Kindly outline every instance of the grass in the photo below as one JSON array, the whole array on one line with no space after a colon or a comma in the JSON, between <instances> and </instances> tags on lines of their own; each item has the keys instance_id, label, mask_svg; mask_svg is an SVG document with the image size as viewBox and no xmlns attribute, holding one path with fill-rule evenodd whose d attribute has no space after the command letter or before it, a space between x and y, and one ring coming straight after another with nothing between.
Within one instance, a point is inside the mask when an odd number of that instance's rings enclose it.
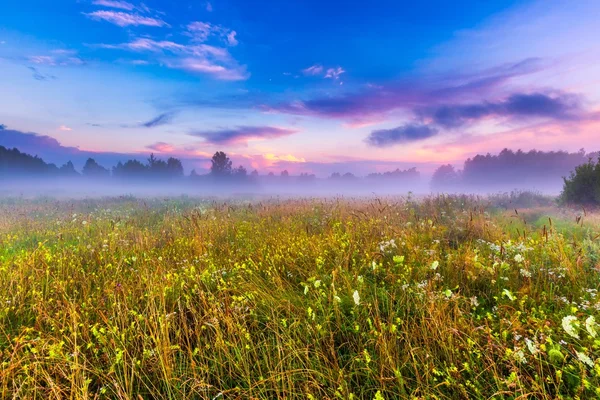
<instances>
[{"instance_id":1,"label":"grass","mask_svg":"<svg viewBox=\"0 0 600 400\"><path fill-rule=\"evenodd\" d=\"M0 205L0 398L216 399L220 398L459 399L592 398L600 396L600 342L598 336L600 250L597 218L590 214L576 221L571 214L552 207L515 211L484 199L444 196L427 198L254 200L229 202L191 199L139 200L132 198L72 201L36 200L4 200Z\"/></svg>"}]
</instances>

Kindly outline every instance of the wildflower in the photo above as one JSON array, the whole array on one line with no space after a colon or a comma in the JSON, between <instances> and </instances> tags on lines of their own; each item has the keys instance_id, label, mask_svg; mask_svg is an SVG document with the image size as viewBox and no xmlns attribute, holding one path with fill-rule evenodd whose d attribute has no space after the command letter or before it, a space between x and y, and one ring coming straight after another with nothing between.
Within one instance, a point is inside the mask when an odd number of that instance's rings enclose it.
<instances>
[{"instance_id":1,"label":"wildflower","mask_svg":"<svg viewBox=\"0 0 600 400\"><path fill-rule=\"evenodd\" d=\"M321 283L321 280L315 280L314 283L314 287L316 288L320 287Z\"/></svg>"},{"instance_id":2,"label":"wildflower","mask_svg":"<svg viewBox=\"0 0 600 400\"><path fill-rule=\"evenodd\" d=\"M585 327L587 331L592 338L596 338L597 334L596 328L597 324L594 317L590 316L586 319L585 323Z\"/></svg>"},{"instance_id":3,"label":"wildflower","mask_svg":"<svg viewBox=\"0 0 600 400\"><path fill-rule=\"evenodd\" d=\"M518 263L522 263L524 261L524 257L520 254L516 254L514 257L514 261Z\"/></svg>"},{"instance_id":4,"label":"wildflower","mask_svg":"<svg viewBox=\"0 0 600 400\"><path fill-rule=\"evenodd\" d=\"M503 289L503 293L502 291L503 296L506 296L509 300L514 301L516 299L512 292L507 289Z\"/></svg>"},{"instance_id":5,"label":"wildflower","mask_svg":"<svg viewBox=\"0 0 600 400\"><path fill-rule=\"evenodd\" d=\"M432 263L430 268L433 270L436 270L437 269L439 265L439 261L435 260L437 261L435 261Z\"/></svg>"},{"instance_id":6,"label":"wildflower","mask_svg":"<svg viewBox=\"0 0 600 400\"><path fill-rule=\"evenodd\" d=\"M577 357L579 360L581 362L587 365L592 368L594 367L594 361L588 356L585 353L581 352L576 352Z\"/></svg>"},{"instance_id":7,"label":"wildflower","mask_svg":"<svg viewBox=\"0 0 600 400\"><path fill-rule=\"evenodd\" d=\"M355 290L353 294L353 299L355 304L358 305L360 304L360 296L357 290Z\"/></svg>"},{"instance_id":8,"label":"wildflower","mask_svg":"<svg viewBox=\"0 0 600 400\"><path fill-rule=\"evenodd\" d=\"M479 306L479 302L477 297L475 296L474 296L470 298L471 305L474 307L475 307Z\"/></svg>"},{"instance_id":9,"label":"wildflower","mask_svg":"<svg viewBox=\"0 0 600 400\"><path fill-rule=\"evenodd\" d=\"M531 340L532 339L526 338L525 341L528 348L532 355L535 355L539 351L536 343Z\"/></svg>"},{"instance_id":10,"label":"wildflower","mask_svg":"<svg viewBox=\"0 0 600 400\"><path fill-rule=\"evenodd\" d=\"M513 353L513 355L516 361L523 364L527 363L524 352L520 349Z\"/></svg>"},{"instance_id":11,"label":"wildflower","mask_svg":"<svg viewBox=\"0 0 600 400\"><path fill-rule=\"evenodd\" d=\"M527 270L522 268L521 270L520 268L520 275L527 278L531 278L532 275L530 271Z\"/></svg>"},{"instance_id":12,"label":"wildflower","mask_svg":"<svg viewBox=\"0 0 600 400\"><path fill-rule=\"evenodd\" d=\"M82 225L87 225L87 221L83 220L85 221L82 221Z\"/></svg>"},{"instance_id":13,"label":"wildflower","mask_svg":"<svg viewBox=\"0 0 600 400\"><path fill-rule=\"evenodd\" d=\"M577 317L575 316L569 315L571 316L567 316L562 319L562 326L566 333L570 335L572 337L578 339L580 338L578 332L577 332L579 328L579 322L577 321Z\"/></svg>"}]
</instances>

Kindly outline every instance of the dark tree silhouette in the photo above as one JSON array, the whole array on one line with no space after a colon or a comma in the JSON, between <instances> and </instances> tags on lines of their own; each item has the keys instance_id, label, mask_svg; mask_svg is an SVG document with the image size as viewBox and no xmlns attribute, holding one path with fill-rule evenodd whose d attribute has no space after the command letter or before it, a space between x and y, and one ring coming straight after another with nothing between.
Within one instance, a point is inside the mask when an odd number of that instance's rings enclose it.
<instances>
[{"instance_id":1,"label":"dark tree silhouette","mask_svg":"<svg viewBox=\"0 0 600 400\"><path fill-rule=\"evenodd\" d=\"M232 169L232 163L228 156L224 152L218 151L213 156L211 160L211 166L210 173L215 176L226 176L231 175Z\"/></svg>"},{"instance_id":2,"label":"dark tree silhouette","mask_svg":"<svg viewBox=\"0 0 600 400\"><path fill-rule=\"evenodd\" d=\"M246 178L247 176L247 170L242 166L238 166L240 167L235 168L232 173L235 178Z\"/></svg>"},{"instance_id":3,"label":"dark tree silhouette","mask_svg":"<svg viewBox=\"0 0 600 400\"><path fill-rule=\"evenodd\" d=\"M563 190L561 194L561 201L565 203L592 205L600 205L600 156L598 162L594 162L590 158L587 163L577 166L568 178L564 178L564 183Z\"/></svg>"},{"instance_id":4,"label":"dark tree silhouette","mask_svg":"<svg viewBox=\"0 0 600 400\"><path fill-rule=\"evenodd\" d=\"M47 164L40 158L36 156L35 157L28 154L22 153L16 148L10 149L0 146L0 175L8 178L22 176L45 176L57 175L59 169L53 164Z\"/></svg>"},{"instance_id":5,"label":"dark tree silhouette","mask_svg":"<svg viewBox=\"0 0 600 400\"><path fill-rule=\"evenodd\" d=\"M184 174L184 170L182 164L180 160L176 158L170 157L167 161L167 167L168 175L171 177L182 177Z\"/></svg>"},{"instance_id":6,"label":"dark tree silhouette","mask_svg":"<svg viewBox=\"0 0 600 400\"><path fill-rule=\"evenodd\" d=\"M83 176L94 177L108 177L110 173L109 170L100 165L92 158L88 158L82 170Z\"/></svg>"},{"instance_id":7,"label":"dark tree silhouette","mask_svg":"<svg viewBox=\"0 0 600 400\"><path fill-rule=\"evenodd\" d=\"M447 189L459 184L459 174L452 165L448 164L447 165L443 165L437 168L434 173L431 180L431 185L432 189Z\"/></svg>"},{"instance_id":8,"label":"dark tree silhouette","mask_svg":"<svg viewBox=\"0 0 600 400\"><path fill-rule=\"evenodd\" d=\"M285 178L289 177L289 172L287 170L283 170L281 173L281 177L284 178Z\"/></svg>"},{"instance_id":9,"label":"dark tree silhouette","mask_svg":"<svg viewBox=\"0 0 600 400\"><path fill-rule=\"evenodd\" d=\"M73 163L69 161L60 167L59 171L62 176L66 176L71 177L80 175L75 169Z\"/></svg>"},{"instance_id":10,"label":"dark tree silhouette","mask_svg":"<svg viewBox=\"0 0 600 400\"><path fill-rule=\"evenodd\" d=\"M257 170L255 169L251 172L250 176L251 174L251 177L255 178L259 176L259 174Z\"/></svg>"}]
</instances>

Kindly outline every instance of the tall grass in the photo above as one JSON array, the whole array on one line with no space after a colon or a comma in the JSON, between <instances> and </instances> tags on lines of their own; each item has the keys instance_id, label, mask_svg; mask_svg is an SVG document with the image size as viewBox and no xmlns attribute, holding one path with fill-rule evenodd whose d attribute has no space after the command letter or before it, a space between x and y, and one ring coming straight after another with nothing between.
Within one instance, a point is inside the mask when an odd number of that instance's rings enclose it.
<instances>
[{"instance_id":1,"label":"tall grass","mask_svg":"<svg viewBox=\"0 0 600 400\"><path fill-rule=\"evenodd\" d=\"M596 227L573 224L569 230L555 230L551 219L546 226L528 225L520 217L490 208L487 202L467 197L439 197L417 200L400 198L232 202L196 201L192 199L141 201L132 198L59 202L51 200L4 202L0 209L0 398L117 398L121 399L310 398L370 399L419 398L593 398L600 395L597 327L600 247Z\"/></svg>"}]
</instances>

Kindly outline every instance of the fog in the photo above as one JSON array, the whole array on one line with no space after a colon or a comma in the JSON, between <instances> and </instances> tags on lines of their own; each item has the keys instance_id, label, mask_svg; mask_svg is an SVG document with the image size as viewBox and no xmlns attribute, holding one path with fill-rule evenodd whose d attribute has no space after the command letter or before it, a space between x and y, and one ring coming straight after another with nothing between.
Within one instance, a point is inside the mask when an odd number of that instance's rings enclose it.
<instances>
[{"instance_id":1,"label":"fog","mask_svg":"<svg viewBox=\"0 0 600 400\"><path fill-rule=\"evenodd\" d=\"M217 182L208 178L192 180L188 177L170 181L134 182L119 181L114 179L90 180L84 177L64 178L45 178L21 176L17 179L3 179L0 188L0 198L15 197L25 198L48 197L60 199L70 199L130 196L141 198L189 196L194 197L207 197L228 198L257 196L262 197L309 197L410 195L420 196L439 193L489 194L514 191L534 191L542 194L559 195L562 185L561 181L535 182L516 182L512 184L467 185L457 184L441 188L432 188L431 182L425 178L409 182L404 182L381 180L375 181L364 178L356 178L350 181L314 178L307 182L298 177L289 177L284 181L279 177L260 177L241 182Z\"/></svg>"}]
</instances>

